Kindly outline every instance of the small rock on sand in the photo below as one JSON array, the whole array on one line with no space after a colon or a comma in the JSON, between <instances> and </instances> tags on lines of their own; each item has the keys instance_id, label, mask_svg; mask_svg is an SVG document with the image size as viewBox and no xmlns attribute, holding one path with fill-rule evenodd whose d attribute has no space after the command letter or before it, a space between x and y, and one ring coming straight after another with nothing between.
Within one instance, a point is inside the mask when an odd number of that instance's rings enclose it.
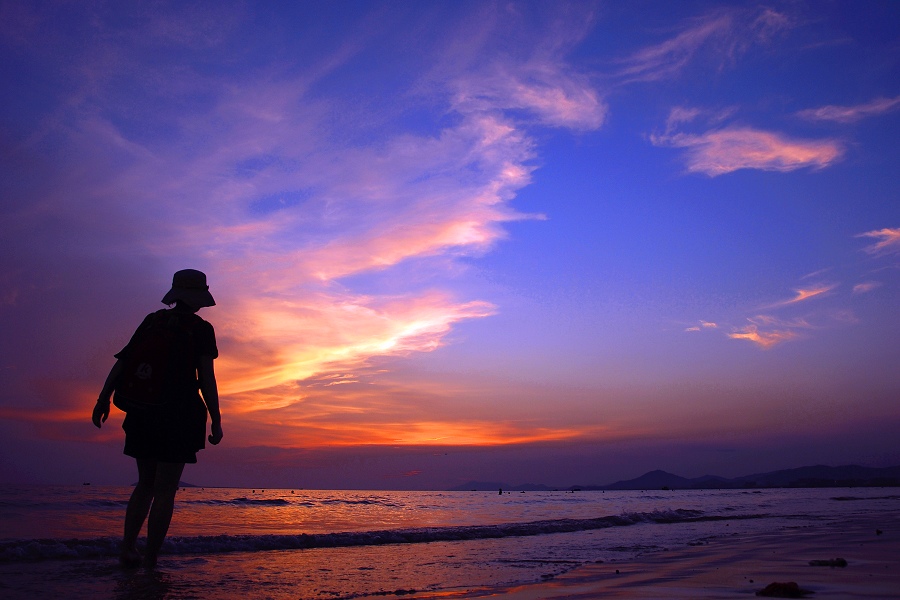
<instances>
[{"instance_id":1,"label":"small rock on sand","mask_svg":"<svg viewBox=\"0 0 900 600\"><path fill-rule=\"evenodd\" d=\"M846 567L848 564L846 560L842 558L832 558L834 559L817 560L813 560L809 561L809 566L817 566L840 567Z\"/></svg>"},{"instance_id":2,"label":"small rock on sand","mask_svg":"<svg viewBox=\"0 0 900 600\"><path fill-rule=\"evenodd\" d=\"M796 582L773 582L761 590L756 592L756 596L783 598L802 598L814 592L801 589Z\"/></svg>"}]
</instances>

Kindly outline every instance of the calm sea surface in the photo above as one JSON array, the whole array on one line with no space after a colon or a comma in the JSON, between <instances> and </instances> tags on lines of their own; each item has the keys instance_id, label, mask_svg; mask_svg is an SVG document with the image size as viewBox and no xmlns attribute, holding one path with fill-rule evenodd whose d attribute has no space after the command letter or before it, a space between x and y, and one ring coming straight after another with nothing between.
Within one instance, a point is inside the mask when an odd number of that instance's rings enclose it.
<instances>
[{"instance_id":1,"label":"calm sea surface","mask_svg":"<svg viewBox=\"0 0 900 600\"><path fill-rule=\"evenodd\" d=\"M0 486L0 598L30 598L350 598L444 591L539 581L589 562L625 560L645 552L702 543L710 537L822 525L865 515L900 513L900 490L886 488L731 491L515 492L387 492L185 488L179 492L172 526L156 573L121 570L116 561L124 511L131 487L98 487Z\"/></svg>"}]
</instances>

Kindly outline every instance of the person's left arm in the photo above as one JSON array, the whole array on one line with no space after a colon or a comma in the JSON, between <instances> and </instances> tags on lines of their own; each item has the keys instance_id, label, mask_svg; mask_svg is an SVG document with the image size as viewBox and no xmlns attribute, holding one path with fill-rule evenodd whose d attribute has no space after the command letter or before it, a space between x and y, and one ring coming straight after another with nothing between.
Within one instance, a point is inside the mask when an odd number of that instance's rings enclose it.
<instances>
[{"instance_id":1,"label":"person's left arm","mask_svg":"<svg viewBox=\"0 0 900 600\"><path fill-rule=\"evenodd\" d=\"M199 361L198 375L202 397L207 407L211 420L211 433L207 439L214 445L218 444L221 440L223 436L219 404L219 400L213 362L213 357L208 355L200 355Z\"/></svg>"},{"instance_id":2,"label":"person's left arm","mask_svg":"<svg viewBox=\"0 0 900 600\"><path fill-rule=\"evenodd\" d=\"M109 373L93 410L92 419L93 424L98 428L106 421L110 413L110 405L111 397L124 366L121 359L117 359Z\"/></svg>"}]
</instances>

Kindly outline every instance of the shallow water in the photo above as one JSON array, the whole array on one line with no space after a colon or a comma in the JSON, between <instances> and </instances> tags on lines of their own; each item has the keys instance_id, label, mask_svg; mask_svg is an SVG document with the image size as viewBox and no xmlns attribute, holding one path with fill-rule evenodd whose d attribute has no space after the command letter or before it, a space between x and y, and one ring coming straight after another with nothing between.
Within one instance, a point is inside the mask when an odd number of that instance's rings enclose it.
<instances>
[{"instance_id":1,"label":"shallow water","mask_svg":"<svg viewBox=\"0 0 900 600\"><path fill-rule=\"evenodd\" d=\"M377 492L188 488L179 492L175 518L156 573L120 570L115 559L124 510L131 487L34 487L0 487L0 596L7 598L228 598L351 598L515 584L550 578L587 562L625 560L648 551L686 546L710 537L817 525L865 514L900 511L900 491L888 489L820 489L725 491L487 493L483 492Z\"/></svg>"}]
</instances>

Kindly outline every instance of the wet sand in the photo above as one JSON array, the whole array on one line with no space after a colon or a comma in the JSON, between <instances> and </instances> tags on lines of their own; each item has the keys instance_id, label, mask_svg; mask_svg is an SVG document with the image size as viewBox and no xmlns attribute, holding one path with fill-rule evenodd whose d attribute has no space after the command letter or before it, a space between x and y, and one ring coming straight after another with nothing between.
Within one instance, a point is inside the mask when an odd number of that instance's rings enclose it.
<instances>
[{"instance_id":1,"label":"wet sand","mask_svg":"<svg viewBox=\"0 0 900 600\"><path fill-rule=\"evenodd\" d=\"M473 589L434 595L421 595L416 598L440 597L499 598L511 600L621 598L690 598L713 599L755 598L757 592L774 582L796 582L801 589L811 592L806 598L900 598L900 516L894 515L871 515L815 527L787 528L777 532L748 535L730 535L711 539L700 545L651 553L634 560L585 565L549 581L505 589ZM811 566L810 561L830 560L841 557L847 561L847 567Z\"/></svg>"}]
</instances>

